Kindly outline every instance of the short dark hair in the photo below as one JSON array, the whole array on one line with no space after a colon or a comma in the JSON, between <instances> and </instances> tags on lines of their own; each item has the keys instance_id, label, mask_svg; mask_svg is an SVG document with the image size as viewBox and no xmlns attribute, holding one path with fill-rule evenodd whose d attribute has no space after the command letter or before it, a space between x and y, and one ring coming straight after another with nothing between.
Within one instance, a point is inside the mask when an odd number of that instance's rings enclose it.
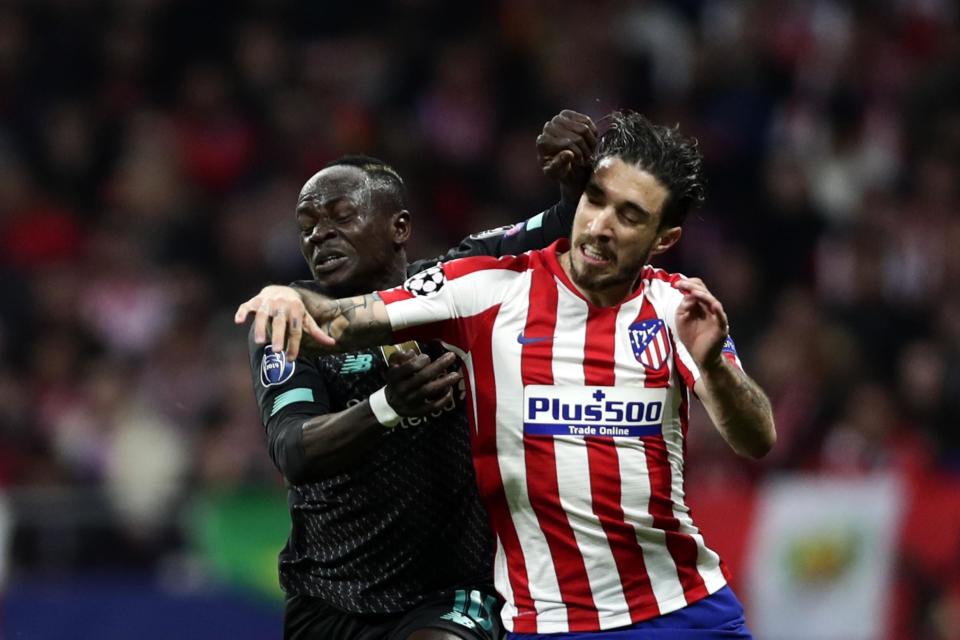
<instances>
[{"instance_id":1,"label":"short dark hair","mask_svg":"<svg viewBox=\"0 0 960 640\"><path fill-rule=\"evenodd\" d=\"M389 204L393 209L390 213L407 209L407 192L405 184L401 176L392 166L377 158L365 155L354 154L342 156L325 164L323 169L335 166L348 166L355 167L366 173L373 183L374 187L389 198Z\"/></svg>"},{"instance_id":2,"label":"short dark hair","mask_svg":"<svg viewBox=\"0 0 960 640\"><path fill-rule=\"evenodd\" d=\"M669 193L662 212L661 227L681 226L689 212L698 207L705 199L704 179L702 173L702 159L697 140L680 133L678 126L670 127L654 124L642 115L629 110L618 110L607 116L609 127L601 136L594 157L593 165L594 170L604 158L615 156L648 172L660 181Z\"/></svg>"}]
</instances>

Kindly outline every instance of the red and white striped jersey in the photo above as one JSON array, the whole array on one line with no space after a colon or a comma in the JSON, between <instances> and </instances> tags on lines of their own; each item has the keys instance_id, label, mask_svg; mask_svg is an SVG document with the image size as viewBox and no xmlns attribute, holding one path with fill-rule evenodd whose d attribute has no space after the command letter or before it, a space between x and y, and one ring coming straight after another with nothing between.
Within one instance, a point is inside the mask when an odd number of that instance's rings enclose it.
<instances>
[{"instance_id":1,"label":"red and white striped jersey","mask_svg":"<svg viewBox=\"0 0 960 640\"><path fill-rule=\"evenodd\" d=\"M719 590L726 582L725 570L717 554L706 546L685 505L683 475L689 392L699 375L696 364L675 335L675 314L683 294L672 285L680 276L645 266L638 290L616 307L596 307L583 297L560 268L557 253L568 248L565 240L543 250L501 259L482 257L452 261L412 277L404 286L381 293L397 340L438 338L464 359L474 462L481 495L496 535L495 585L507 602L502 614L506 628L516 633L553 633L617 628L676 610ZM724 352L740 366L731 347Z\"/></svg>"}]
</instances>

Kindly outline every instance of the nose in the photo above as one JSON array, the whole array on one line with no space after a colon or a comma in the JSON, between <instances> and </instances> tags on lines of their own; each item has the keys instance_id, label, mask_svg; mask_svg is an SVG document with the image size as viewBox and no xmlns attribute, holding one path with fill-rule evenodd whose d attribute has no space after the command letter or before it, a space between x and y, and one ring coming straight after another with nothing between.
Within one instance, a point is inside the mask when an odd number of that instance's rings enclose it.
<instances>
[{"instance_id":1,"label":"nose","mask_svg":"<svg viewBox=\"0 0 960 640\"><path fill-rule=\"evenodd\" d=\"M595 215L588 221L587 231L593 235L599 237L610 236L612 232L612 223L616 215L615 209L611 206L606 206L596 211Z\"/></svg>"},{"instance_id":2,"label":"nose","mask_svg":"<svg viewBox=\"0 0 960 640\"><path fill-rule=\"evenodd\" d=\"M321 219L316 222L311 233L308 237L308 241L312 243L320 243L337 235L336 228L328 221Z\"/></svg>"}]
</instances>

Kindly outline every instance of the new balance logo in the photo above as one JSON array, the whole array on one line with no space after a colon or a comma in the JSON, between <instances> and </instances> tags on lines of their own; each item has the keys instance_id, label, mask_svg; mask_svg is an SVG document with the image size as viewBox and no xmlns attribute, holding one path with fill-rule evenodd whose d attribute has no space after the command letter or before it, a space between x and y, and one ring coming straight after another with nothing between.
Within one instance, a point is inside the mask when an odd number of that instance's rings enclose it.
<instances>
[{"instance_id":1,"label":"new balance logo","mask_svg":"<svg viewBox=\"0 0 960 640\"><path fill-rule=\"evenodd\" d=\"M520 333L517 338L518 343L522 345L533 344L553 339L551 336L531 337L525 336L523 333Z\"/></svg>"},{"instance_id":2,"label":"new balance logo","mask_svg":"<svg viewBox=\"0 0 960 640\"><path fill-rule=\"evenodd\" d=\"M470 629L474 629L476 627L476 623L467 616L458 612L452 611L441 616L441 619L450 621Z\"/></svg>"},{"instance_id":3,"label":"new balance logo","mask_svg":"<svg viewBox=\"0 0 960 640\"><path fill-rule=\"evenodd\" d=\"M341 375L362 373L370 370L373 362L373 354L361 354L357 355L346 355L339 372Z\"/></svg>"}]
</instances>

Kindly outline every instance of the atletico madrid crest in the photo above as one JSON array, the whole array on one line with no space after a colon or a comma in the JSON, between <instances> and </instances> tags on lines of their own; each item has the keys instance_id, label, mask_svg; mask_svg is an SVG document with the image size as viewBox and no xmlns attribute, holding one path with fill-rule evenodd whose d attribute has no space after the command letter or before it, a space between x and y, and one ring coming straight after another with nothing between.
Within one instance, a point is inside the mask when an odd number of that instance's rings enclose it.
<instances>
[{"instance_id":1,"label":"atletico madrid crest","mask_svg":"<svg viewBox=\"0 0 960 640\"><path fill-rule=\"evenodd\" d=\"M647 368L656 370L664 366L670 355L670 342L665 323L660 318L635 322L629 326L629 333L631 345L636 359Z\"/></svg>"}]
</instances>

